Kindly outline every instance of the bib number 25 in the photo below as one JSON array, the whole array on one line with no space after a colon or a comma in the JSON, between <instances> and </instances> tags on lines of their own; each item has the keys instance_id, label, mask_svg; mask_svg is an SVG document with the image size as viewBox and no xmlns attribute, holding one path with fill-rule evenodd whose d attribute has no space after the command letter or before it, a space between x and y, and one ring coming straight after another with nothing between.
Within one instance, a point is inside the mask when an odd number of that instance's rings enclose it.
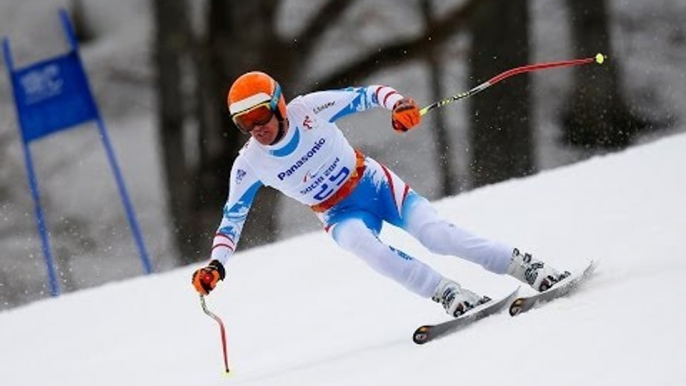
<instances>
[{"instance_id":1,"label":"bib number 25","mask_svg":"<svg viewBox=\"0 0 686 386\"><path fill-rule=\"evenodd\" d=\"M332 175L328 178L328 182L322 184L318 193L314 195L314 198L321 201L325 199L329 196L334 192L336 187L340 186L346 180L350 173L350 170L346 167L342 167L338 173Z\"/></svg>"}]
</instances>

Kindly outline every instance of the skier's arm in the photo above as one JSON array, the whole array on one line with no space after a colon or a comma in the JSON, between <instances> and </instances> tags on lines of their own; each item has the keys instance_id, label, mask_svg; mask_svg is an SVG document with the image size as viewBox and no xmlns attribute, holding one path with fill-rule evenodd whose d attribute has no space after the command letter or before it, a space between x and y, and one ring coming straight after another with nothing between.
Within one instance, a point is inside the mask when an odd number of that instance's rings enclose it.
<instances>
[{"instance_id":1,"label":"skier's arm","mask_svg":"<svg viewBox=\"0 0 686 386\"><path fill-rule=\"evenodd\" d=\"M388 86L378 85L363 87L349 88L342 90L320 91L304 96L305 102L312 108L314 113L320 118L333 122L348 115L375 107L382 107L392 111L392 127L399 132L405 132L417 126L420 122L421 118L418 107L412 99L404 97L394 89Z\"/></svg>"},{"instance_id":2,"label":"skier's arm","mask_svg":"<svg viewBox=\"0 0 686 386\"><path fill-rule=\"evenodd\" d=\"M223 209L223 214L221 222L213 240L210 263L206 266L195 271L192 276L192 283L200 295L207 295L215 288L219 280L223 280L225 276L224 264L233 255L249 211L255 196L262 184L246 163L239 156L234 163L231 173L230 181L229 197Z\"/></svg>"},{"instance_id":3,"label":"skier's arm","mask_svg":"<svg viewBox=\"0 0 686 386\"><path fill-rule=\"evenodd\" d=\"M213 240L211 256L211 260L216 260L223 264L233 255L240 237L247 216L257 192L263 184L252 171L247 163L239 156L234 163L231 173L230 182L229 196L227 201L223 208L223 216L217 231Z\"/></svg>"},{"instance_id":4,"label":"skier's arm","mask_svg":"<svg viewBox=\"0 0 686 386\"><path fill-rule=\"evenodd\" d=\"M354 87L338 90L321 91L308 94L303 97L306 103L311 107L318 118L326 120L330 122L334 122L341 118L351 114L367 110L376 107L382 107L392 111L394 104L404 98L394 89L388 86L378 85L363 87Z\"/></svg>"}]
</instances>

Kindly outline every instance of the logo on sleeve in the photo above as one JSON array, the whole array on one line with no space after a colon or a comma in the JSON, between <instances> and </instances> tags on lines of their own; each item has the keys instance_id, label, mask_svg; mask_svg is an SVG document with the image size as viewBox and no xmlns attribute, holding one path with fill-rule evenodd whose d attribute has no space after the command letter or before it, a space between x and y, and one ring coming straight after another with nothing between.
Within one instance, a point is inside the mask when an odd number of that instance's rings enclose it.
<instances>
[{"instance_id":1,"label":"logo on sleeve","mask_svg":"<svg viewBox=\"0 0 686 386\"><path fill-rule=\"evenodd\" d=\"M248 173L242 169L238 169L236 173L235 183L238 184L240 184L246 175Z\"/></svg>"},{"instance_id":2,"label":"logo on sleeve","mask_svg":"<svg viewBox=\"0 0 686 386\"><path fill-rule=\"evenodd\" d=\"M326 109L330 107L334 106L335 102L333 101L331 101L319 106L318 106L313 110L315 114L317 114Z\"/></svg>"}]
</instances>

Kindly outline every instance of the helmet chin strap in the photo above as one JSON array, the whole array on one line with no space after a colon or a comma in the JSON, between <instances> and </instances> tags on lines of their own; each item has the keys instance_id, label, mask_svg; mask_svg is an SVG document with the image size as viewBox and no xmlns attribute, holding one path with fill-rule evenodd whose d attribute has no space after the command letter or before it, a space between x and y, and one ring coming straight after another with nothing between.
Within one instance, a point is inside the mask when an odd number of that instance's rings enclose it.
<instances>
[{"instance_id":1,"label":"helmet chin strap","mask_svg":"<svg viewBox=\"0 0 686 386\"><path fill-rule=\"evenodd\" d=\"M278 130L277 134L275 138L269 146L274 145L277 143L284 137L285 133L285 120L279 117L278 122Z\"/></svg>"}]
</instances>

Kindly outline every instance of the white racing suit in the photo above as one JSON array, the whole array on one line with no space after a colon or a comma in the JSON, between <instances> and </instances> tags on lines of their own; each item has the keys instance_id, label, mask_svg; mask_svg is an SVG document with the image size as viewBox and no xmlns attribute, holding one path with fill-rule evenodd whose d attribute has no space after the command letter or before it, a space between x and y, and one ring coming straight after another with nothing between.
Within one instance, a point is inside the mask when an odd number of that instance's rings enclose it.
<instances>
[{"instance_id":1,"label":"white racing suit","mask_svg":"<svg viewBox=\"0 0 686 386\"><path fill-rule=\"evenodd\" d=\"M394 280L422 297L431 297L442 276L424 263L393 247L383 243L378 236L384 222L400 227L416 238L428 249L437 254L457 256L479 264L489 271L500 274L506 273L513 251L512 247L474 235L442 219L427 200L418 194L385 166L353 149L336 125L336 120L350 114L379 106L391 110L394 103L403 97L388 86L369 86L342 90L317 92L295 98L287 105L288 129L282 140L272 146L264 146L251 139L240 152L234 163L231 174L229 198L224 208L222 221L214 238L211 258L225 264L234 252L256 192L262 185L268 185L314 209L327 231L341 247L362 259L378 272Z\"/></svg>"}]
</instances>

